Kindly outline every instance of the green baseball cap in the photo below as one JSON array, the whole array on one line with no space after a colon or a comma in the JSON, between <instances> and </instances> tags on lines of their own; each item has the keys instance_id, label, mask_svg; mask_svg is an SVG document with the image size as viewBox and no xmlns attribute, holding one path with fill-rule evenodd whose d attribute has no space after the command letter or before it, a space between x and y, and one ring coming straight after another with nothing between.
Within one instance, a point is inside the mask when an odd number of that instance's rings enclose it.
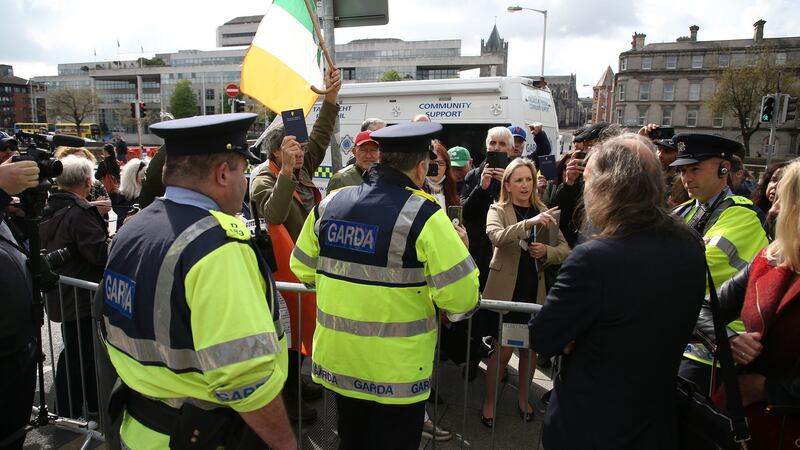
<instances>
[{"instance_id":1,"label":"green baseball cap","mask_svg":"<svg viewBox=\"0 0 800 450\"><path fill-rule=\"evenodd\" d=\"M456 167L462 167L466 166L468 162L472 159L470 153L466 148L460 146L456 146L448 149L448 154L451 160L451 166Z\"/></svg>"}]
</instances>

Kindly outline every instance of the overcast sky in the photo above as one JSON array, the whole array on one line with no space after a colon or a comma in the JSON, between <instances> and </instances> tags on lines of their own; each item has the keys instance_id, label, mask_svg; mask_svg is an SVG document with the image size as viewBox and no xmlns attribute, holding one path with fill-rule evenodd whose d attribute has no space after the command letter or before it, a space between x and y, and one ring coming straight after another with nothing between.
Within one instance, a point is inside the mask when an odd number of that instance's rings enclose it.
<instances>
[{"instance_id":1,"label":"overcast sky","mask_svg":"<svg viewBox=\"0 0 800 450\"><path fill-rule=\"evenodd\" d=\"M541 71L542 15L531 11L507 13L507 6L517 4L524 7L548 10L545 74L552 75L576 74L580 96L591 96L591 86L597 83L608 65L616 72L619 53L629 49L633 31L647 33L647 42L669 42L689 33L688 28L694 24L699 26L699 40L752 38L752 24L759 19L766 19L765 38L799 35L800 9L796 0L699 0L677 0L669 2L649 0L390 0L389 25L336 29L336 42L343 43L362 38L400 38L406 40L439 39L462 39L462 55L479 55L481 39L487 39L496 20L501 37L509 43L509 75L535 75ZM236 0L229 2L206 0L183 1L167 0L3 0L0 28L4 30L0 63L13 64L16 76L26 77L57 74L57 63L84 62L95 60L111 60L122 54L135 57L143 47L145 55L182 49L209 49L215 46L216 27L236 16L263 14L268 3L264 0Z\"/></svg>"}]
</instances>

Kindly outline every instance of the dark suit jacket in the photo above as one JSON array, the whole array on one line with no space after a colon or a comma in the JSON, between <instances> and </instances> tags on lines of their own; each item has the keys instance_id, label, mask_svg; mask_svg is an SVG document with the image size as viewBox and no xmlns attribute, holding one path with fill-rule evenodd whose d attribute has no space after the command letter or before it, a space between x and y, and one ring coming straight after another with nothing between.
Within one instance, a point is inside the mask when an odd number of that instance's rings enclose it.
<instances>
[{"instance_id":1,"label":"dark suit jacket","mask_svg":"<svg viewBox=\"0 0 800 450\"><path fill-rule=\"evenodd\" d=\"M531 323L532 347L536 352L547 355L558 354L569 342L576 341L571 353L563 357L561 374L555 378L555 388L545 418L544 443L546 449L676 449L675 383L678 366L684 347L692 332L705 291L704 247L689 234L648 230L617 239L598 239L576 246L563 265L541 311Z\"/></svg>"}]
</instances>

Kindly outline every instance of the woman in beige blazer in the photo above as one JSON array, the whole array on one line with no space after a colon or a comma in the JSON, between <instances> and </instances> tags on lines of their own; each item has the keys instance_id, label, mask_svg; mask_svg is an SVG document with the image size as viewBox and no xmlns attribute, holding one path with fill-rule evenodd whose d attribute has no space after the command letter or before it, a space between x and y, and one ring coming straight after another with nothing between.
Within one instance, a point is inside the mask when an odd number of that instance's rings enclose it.
<instances>
[{"instance_id":1,"label":"woman in beige blazer","mask_svg":"<svg viewBox=\"0 0 800 450\"><path fill-rule=\"evenodd\" d=\"M494 247L487 283L483 293L484 298L496 300L543 303L546 294L543 272L545 265L561 264L569 254L569 246L559 230L557 245L551 246L536 242L529 242L532 228L536 227L536 232L546 232L546 227L559 227L552 215L558 208L548 210L539 198L536 183L536 169L531 161L523 158L517 158L510 163L504 173L499 201L492 205L487 216L487 234ZM495 339L495 349L487 367L486 378L486 394L482 411L482 423L491 428L494 422L495 388L497 381L497 363L504 371L514 351L513 347L500 347L500 339ZM528 388L536 362L535 353L520 350L518 404L520 416L527 421L533 420L533 408L528 402ZM502 318L505 323L528 324L531 315L520 313L508 313Z\"/></svg>"}]
</instances>

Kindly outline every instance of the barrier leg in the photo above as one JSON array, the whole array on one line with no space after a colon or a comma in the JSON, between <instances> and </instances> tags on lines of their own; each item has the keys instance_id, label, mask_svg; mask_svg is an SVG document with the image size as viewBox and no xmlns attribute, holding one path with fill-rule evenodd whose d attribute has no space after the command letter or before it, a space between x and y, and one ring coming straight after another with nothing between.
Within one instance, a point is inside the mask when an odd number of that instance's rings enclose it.
<instances>
[{"instance_id":1,"label":"barrier leg","mask_svg":"<svg viewBox=\"0 0 800 450\"><path fill-rule=\"evenodd\" d=\"M499 417L497 413L497 407L499 400L499 394L500 376L502 360L502 346L500 345L502 337L503 314L498 313L498 323L497 338L494 343L495 347L492 357L496 362L496 368L494 388L494 392L493 411L494 415L493 420L493 425L491 431L491 448L494 449L495 443L495 431L497 427L497 421Z\"/></svg>"},{"instance_id":2,"label":"barrier leg","mask_svg":"<svg viewBox=\"0 0 800 450\"><path fill-rule=\"evenodd\" d=\"M56 414L60 416L71 417L73 410L73 405L70 364L70 351L68 343L71 335L71 327L68 322L64 320L65 316L65 310L63 300L63 293L61 284L59 284L59 304L62 320L61 325L62 349L57 366L57 370L54 376L54 384L56 392ZM66 412L62 411L64 394L59 391L65 386L58 381L63 379L66 378L67 401ZM58 384L62 384L61 388Z\"/></svg>"},{"instance_id":3,"label":"barrier leg","mask_svg":"<svg viewBox=\"0 0 800 450\"><path fill-rule=\"evenodd\" d=\"M459 445L459 449L463 449L463 445L466 438L467 405L468 400L469 380L469 368L471 363L470 359L471 353L471 342L472 324L473 318L469 317L467 324L467 333L466 352L467 358L465 370L466 369L465 377L463 375L464 383L464 389L462 417L461 436Z\"/></svg>"},{"instance_id":4,"label":"barrier leg","mask_svg":"<svg viewBox=\"0 0 800 450\"><path fill-rule=\"evenodd\" d=\"M302 373L301 371L303 358L302 357L302 293L297 293L297 309L298 313L297 328L297 344L296 348L297 352L297 379L298 423L299 448L302 450L304 444L303 433L302 410Z\"/></svg>"}]
</instances>

